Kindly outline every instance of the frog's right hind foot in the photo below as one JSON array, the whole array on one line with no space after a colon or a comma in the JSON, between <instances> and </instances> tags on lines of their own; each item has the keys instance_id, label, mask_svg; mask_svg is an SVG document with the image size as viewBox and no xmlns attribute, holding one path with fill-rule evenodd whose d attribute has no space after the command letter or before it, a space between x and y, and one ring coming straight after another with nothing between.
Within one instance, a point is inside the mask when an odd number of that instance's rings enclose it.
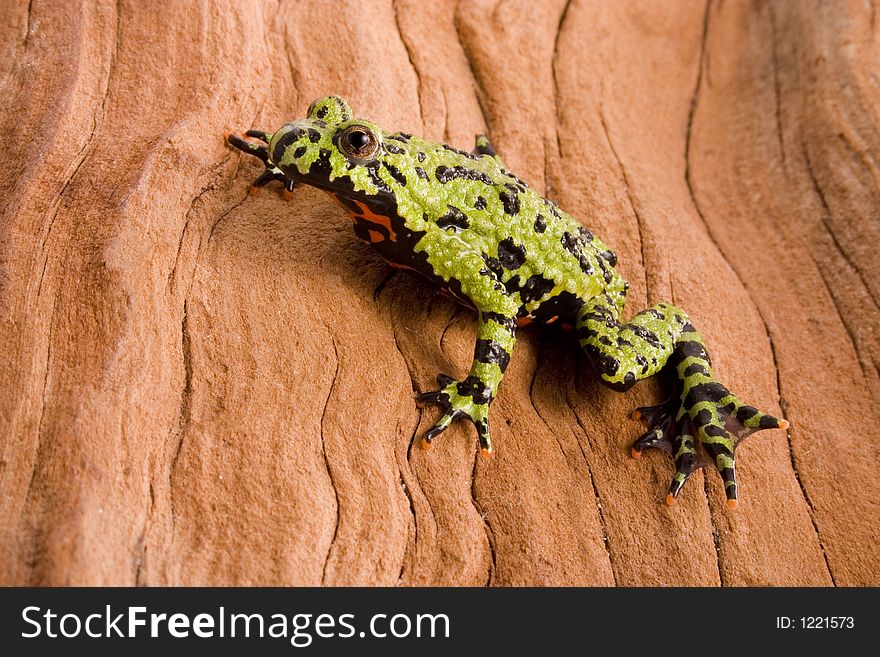
<instances>
[{"instance_id":1,"label":"frog's right hind foot","mask_svg":"<svg viewBox=\"0 0 880 657\"><path fill-rule=\"evenodd\" d=\"M295 182L284 175L282 171L269 160L268 144L272 134L259 130L248 130L244 135L261 140L265 144L258 144L245 139L234 133L227 132L225 138L228 143L240 151L258 158L265 164L266 170L254 180L248 192L253 195L270 182L275 181L281 182L284 188L283 194L288 200L295 186Z\"/></svg>"}]
</instances>

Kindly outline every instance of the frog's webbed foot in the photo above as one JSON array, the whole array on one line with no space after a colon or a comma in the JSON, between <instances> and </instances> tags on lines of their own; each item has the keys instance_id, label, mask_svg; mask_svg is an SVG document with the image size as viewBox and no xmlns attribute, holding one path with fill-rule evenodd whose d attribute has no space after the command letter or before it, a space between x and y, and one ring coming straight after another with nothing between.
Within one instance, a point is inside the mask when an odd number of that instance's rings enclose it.
<instances>
[{"instance_id":1,"label":"frog's webbed foot","mask_svg":"<svg viewBox=\"0 0 880 657\"><path fill-rule=\"evenodd\" d=\"M453 421L461 417L469 418L476 428L483 456L491 456L492 448L488 420L488 409L491 398L490 393L483 383L471 375L466 381L457 381L447 375L441 374L437 378L438 384L442 387L438 390L422 394L417 397L418 403L437 405L444 411L440 420L423 435L422 446L429 449L434 438L447 429Z\"/></svg>"},{"instance_id":2,"label":"frog's webbed foot","mask_svg":"<svg viewBox=\"0 0 880 657\"><path fill-rule=\"evenodd\" d=\"M644 420L649 428L633 445L632 455L637 458L645 448L658 448L668 452L674 458L676 469L666 500L668 505L673 505L684 484L694 471L711 463L715 465L723 479L729 508L735 508L737 504L737 489L735 469L735 450L748 435L763 429L778 428L785 429L789 426L788 422L763 413L752 406L744 404L716 380L694 386L681 395L656 406L637 408L632 418Z\"/></svg>"},{"instance_id":3,"label":"frog's webbed foot","mask_svg":"<svg viewBox=\"0 0 880 657\"><path fill-rule=\"evenodd\" d=\"M258 144L245 139L234 133L226 133L225 137L227 142L238 150L258 158L265 164L266 170L252 183L249 194L254 195L269 182L276 181L283 183L285 198L289 198L295 186L295 182L283 174L282 170L269 161L268 144L272 134L259 130L248 130L244 135L261 140L264 144Z\"/></svg>"}]
</instances>

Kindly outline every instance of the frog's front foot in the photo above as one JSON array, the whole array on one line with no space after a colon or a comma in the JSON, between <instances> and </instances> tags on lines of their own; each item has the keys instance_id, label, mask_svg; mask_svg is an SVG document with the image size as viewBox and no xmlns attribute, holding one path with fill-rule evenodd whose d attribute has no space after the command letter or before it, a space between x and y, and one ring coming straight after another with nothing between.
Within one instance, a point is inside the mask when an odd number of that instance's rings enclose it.
<instances>
[{"instance_id":1,"label":"frog's front foot","mask_svg":"<svg viewBox=\"0 0 880 657\"><path fill-rule=\"evenodd\" d=\"M646 421L648 429L632 446L632 455L637 458L645 448L659 448L671 454L675 462L676 470L666 500L669 505L673 505L686 480L698 469L713 462L723 479L729 508L737 507L737 488L735 470L735 449L747 436L759 430L773 428L788 429L788 420L778 419L742 402L718 381L704 382L685 390L680 397L674 397L661 405L637 408L632 415L633 419Z\"/></svg>"},{"instance_id":2,"label":"frog's front foot","mask_svg":"<svg viewBox=\"0 0 880 657\"><path fill-rule=\"evenodd\" d=\"M416 400L422 404L433 404L441 407L443 413L439 421L423 435L422 446L429 449L434 438L448 428L455 419L462 417L468 418L476 427L482 454L489 457L493 450L489 430L488 411L491 394L490 389L476 377L470 376L464 381L457 381L441 373L437 378L441 389L419 395Z\"/></svg>"},{"instance_id":3,"label":"frog's front foot","mask_svg":"<svg viewBox=\"0 0 880 657\"><path fill-rule=\"evenodd\" d=\"M251 185L250 194L254 195L264 186L270 182L277 181L283 184L285 198L289 198L295 186L294 181L285 176L281 169L274 165L269 158L268 145L272 135L264 131L258 130L247 130L245 135L259 140L264 143L260 144L248 140L234 133L226 132L225 137L226 141L235 148L245 153L258 158L265 164L266 169Z\"/></svg>"}]
</instances>

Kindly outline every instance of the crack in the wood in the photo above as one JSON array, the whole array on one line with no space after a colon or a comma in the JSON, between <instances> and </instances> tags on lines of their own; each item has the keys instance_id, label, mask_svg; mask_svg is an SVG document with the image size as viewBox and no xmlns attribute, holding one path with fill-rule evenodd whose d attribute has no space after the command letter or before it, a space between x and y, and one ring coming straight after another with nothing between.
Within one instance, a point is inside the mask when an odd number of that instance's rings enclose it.
<instances>
[{"instance_id":1,"label":"crack in the wood","mask_svg":"<svg viewBox=\"0 0 880 657\"><path fill-rule=\"evenodd\" d=\"M597 503L598 516L602 535L602 543L606 553L615 587L619 585L618 573L610 543L610 538L603 508L602 498L598 488L590 461L587 457L580 440L575 440L586 465L592 490ZM584 437L590 450L591 454L595 453L590 435L580 418L571 399L569 387L566 391L566 401L574 418Z\"/></svg>"},{"instance_id":2,"label":"crack in the wood","mask_svg":"<svg viewBox=\"0 0 880 657\"><path fill-rule=\"evenodd\" d=\"M837 586L817 520L815 509L806 487L801 478L797 465L793 447L792 438L793 429L790 425L786 432L786 436L788 451L791 467L808 509L808 515L813 526L816 536L828 573L833 585ZM781 378L777 357L776 349L769 326L761 315L761 317L770 347L776 373L776 379L778 402L784 418L788 416L788 405L782 393Z\"/></svg>"},{"instance_id":3,"label":"crack in the wood","mask_svg":"<svg viewBox=\"0 0 880 657\"><path fill-rule=\"evenodd\" d=\"M408 501L409 507L413 522L413 538L412 542L413 550L415 552L418 541L418 520L415 508L414 498L409 486L405 481L403 476L403 472L398 462L398 472L401 486ZM409 466L409 454L417 432L421 418L421 410L417 408L417 415L415 424L411 433L409 443L407 447L407 463ZM404 571L407 561L408 551L405 548L398 575L398 586L403 580ZM410 467L410 474L412 475L411 465Z\"/></svg>"},{"instance_id":4,"label":"crack in the wood","mask_svg":"<svg viewBox=\"0 0 880 657\"><path fill-rule=\"evenodd\" d=\"M116 25L114 46L104 87L100 116L93 116L93 123L89 136L75 158L72 172L66 177L53 204L45 233L41 240L39 250L43 257L43 263L37 286L36 297L38 303L42 294L43 284L48 266L49 256L46 249L59 211L61 200L88 156L98 128L103 124L106 114L106 104L110 88L110 84L115 68L119 49L121 16L121 0L116 1ZM35 448L35 458L25 495L26 504L22 508L26 508L31 496L34 482L45 443L43 435L43 425L46 408L46 388L50 371L51 344L57 298L56 294L50 316L46 353L46 368L43 374L44 381L37 427L37 438ZM32 544L32 552L36 552L39 534L35 532ZM30 25L32 6L29 2L28 19ZM31 580L35 576L32 571Z\"/></svg>"},{"instance_id":5,"label":"crack in the wood","mask_svg":"<svg viewBox=\"0 0 880 657\"><path fill-rule=\"evenodd\" d=\"M177 445L169 467L168 476L169 494L171 498L170 507L173 534L176 521L174 510L174 488L173 484L184 442L190 425L192 408L193 371L192 360L192 346L189 328L188 307L188 300L185 299L181 327L181 348L184 371L184 384L181 394L176 431ZM172 427L171 432L176 430Z\"/></svg>"},{"instance_id":6,"label":"crack in the wood","mask_svg":"<svg viewBox=\"0 0 880 657\"><path fill-rule=\"evenodd\" d=\"M215 230L222 220L234 210L243 204L251 196L248 194L244 194L246 195L222 213L212 225L208 235L207 244L210 244Z\"/></svg>"},{"instance_id":7,"label":"crack in the wood","mask_svg":"<svg viewBox=\"0 0 880 657\"><path fill-rule=\"evenodd\" d=\"M836 297L833 292L833 288L826 277L826 274L819 262L813 254L811 250L808 250L810 260L816 268L817 272L825 290L833 305L840 321L850 341L854 358L859 364L866 379L867 379L866 365L861 356L856 337L846 321L846 315L842 310Z\"/></svg>"},{"instance_id":8,"label":"crack in the wood","mask_svg":"<svg viewBox=\"0 0 880 657\"><path fill-rule=\"evenodd\" d=\"M773 82L775 99L775 115L777 140L781 155L781 160L784 171L786 168L786 154L784 142L783 127L781 112L782 96L779 75L778 48L777 29L775 17L772 4L768 4L767 9L769 13L771 30L771 42Z\"/></svg>"},{"instance_id":9,"label":"crack in the wood","mask_svg":"<svg viewBox=\"0 0 880 657\"><path fill-rule=\"evenodd\" d=\"M711 532L716 556L716 562L718 573L720 587L726 586L724 571L721 566L721 539L718 527L715 521L714 515L709 501L711 497L709 489L709 482L704 469L703 472L703 490L707 506L709 511L712 528Z\"/></svg>"},{"instance_id":10,"label":"crack in the wood","mask_svg":"<svg viewBox=\"0 0 880 657\"><path fill-rule=\"evenodd\" d=\"M416 77L416 96L420 115L422 122L423 132L427 123L424 114L424 109L421 97L421 90L422 82L420 72L413 58L413 52L411 47L404 36L400 21L398 4L397 0L392 0L391 4L397 32L403 46L407 54L407 57Z\"/></svg>"},{"instance_id":11,"label":"crack in the wood","mask_svg":"<svg viewBox=\"0 0 880 657\"><path fill-rule=\"evenodd\" d=\"M326 450L326 443L324 433L324 422L325 416L329 402L336 384L339 372L339 356L335 338L332 338L332 342L334 351L335 367L334 375L323 406L320 423L321 451L327 472L334 494L336 502L336 522L333 535L329 546L322 571L322 585L326 585L327 581L327 570L338 533L341 517L340 500L336 482L334 478Z\"/></svg>"},{"instance_id":12,"label":"crack in the wood","mask_svg":"<svg viewBox=\"0 0 880 657\"><path fill-rule=\"evenodd\" d=\"M379 297L387 284L400 270L393 269L387 273L373 291L372 296L374 303L378 301Z\"/></svg>"},{"instance_id":13,"label":"crack in the wood","mask_svg":"<svg viewBox=\"0 0 880 657\"><path fill-rule=\"evenodd\" d=\"M466 46L462 37L459 15L457 6L453 21L453 26L459 46L465 56L475 87L475 95L483 120L487 135L491 135L492 131L489 118L489 114L485 105L484 96L486 92L481 82L472 54Z\"/></svg>"},{"instance_id":14,"label":"crack in the wood","mask_svg":"<svg viewBox=\"0 0 880 657\"><path fill-rule=\"evenodd\" d=\"M121 37L121 0L116 1L116 24L114 45L102 96L100 113L92 116L92 128L88 137L74 160L76 162L70 175L66 176L54 203L45 233L41 240L40 251L44 257L43 265L37 288L37 299L41 296L43 282L48 264L48 254L46 250L58 213L61 201L71 183L78 173L91 152L94 139L98 130L105 122L110 91L110 84L115 71Z\"/></svg>"},{"instance_id":15,"label":"crack in the wood","mask_svg":"<svg viewBox=\"0 0 880 657\"><path fill-rule=\"evenodd\" d=\"M610 150L616 162L623 180L627 197L632 211L636 220L636 225L639 236L640 255L643 274L645 282L645 292L647 301L651 299L649 280L647 274L647 259L645 251L644 226L643 219L635 204L631 186L627 172L610 136L610 132L606 122L603 106L600 101L599 112L600 123L602 127Z\"/></svg>"},{"instance_id":16,"label":"crack in the wood","mask_svg":"<svg viewBox=\"0 0 880 657\"><path fill-rule=\"evenodd\" d=\"M33 0L29 0L27 8L27 19L25 27L25 32L23 40L23 46L27 46L29 41L32 29L33 23L33 11L32 13L33 5Z\"/></svg>"},{"instance_id":17,"label":"crack in the wood","mask_svg":"<svg viewBox=\"0 0 880 657\"><path fill-rule=\"evenodd\" d=\"M449 320L441 334L439 341L439 346L440 350L445 352L445 339L448 332L452 326L457 320L462 313L463 309L459 307L456 307L453 312Z\"/></svg>"},{"instance_id":18,"label":"crack in the wood","mask_svg":"<svg viewBox=\"0 0 880 657\"><path fill-rule=\"evenodd\" d=\"M555 122L554 121L555 136L559 157L562 158L562 144L559 132L559 128L561 121L561 111L559 101L559 85L556 65L559 55L559 43L563 27L573 0L567 0L559 19L554 39L553 52L551 59L551 71L554 93L553 97ZM545 188L547 187L546 182L546 165L545 168Z\"/></svg>"},{"instance_id":19,"label":"crack in the wood","mask_svg":"<svg viewBox=\"0 0 880 657\"><path fill-rule=\"evenodd\" d=\"M492 585L497 566L497 553L495 544L494 533L488 520L488 512L484 511L477 498L476 483L476 474L478 461L481 457L481 451L477 449L474 453L474 462L471 477L471 500L474 508L482 522L486 536L490 554L490 561L485 582L483 586L487 587Z\"/></svg>"},{"instance_id":20,"label":"crack in the wood","mask_svg":"<svg viewBox=\"0 0 880 657\"><path fill-rule=\"evenodd\" d=\"M823 226L830 236L835 247L848 266L852 269L859 279L875 306L880 310L880 303L873 293L864 274L850 257L838 239L830 224L831 210L825 194L817 179L807 144L802 140L801 149L804 157L806 168L814 190L820 202L823 211L819 213L821 222Z\"/></svg>"}]
</instances>

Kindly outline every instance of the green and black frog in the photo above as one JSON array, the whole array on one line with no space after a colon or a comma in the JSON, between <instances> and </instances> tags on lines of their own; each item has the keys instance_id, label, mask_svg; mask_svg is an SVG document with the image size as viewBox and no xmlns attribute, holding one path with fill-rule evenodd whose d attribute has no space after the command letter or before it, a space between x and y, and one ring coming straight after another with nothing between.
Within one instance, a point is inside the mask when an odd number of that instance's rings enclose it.
<instances>
[{"instance_id":1,"label":"green and black frog","mask_svg":"<svg viewBox=\"0 0 880 657\"><path fill-rule=\"evenodd\" d=\"M761 412L740 400L715 378L703 340L681 308L661 302L625 320L622 316L628 285L615 269L617 255L588 229L506 169L486 137L478 136L472 153L401 132L387 133L370 121L354 118L346 100L333 95L313 101L304 120L287 123L273 133L251 130L244 133L256 142L229 133L229 144L264 161L267 169L253 183L252 192L272 181L280 182L288 194L301 182L331 193L353 217L355 235L372 245L391 265L420 272L456 299L476 310L476 346L470 372L462 379L438 375L439 390L420 395L419 401L438 405L443 411L439 421L423 435L425 448L458 417L474 423L483 454L491 454L489 410L513 351L517 327L532 322L570 324L580 343L605 384L620 392L667 367L675 372L678 394L660 405L636 409L633 416L645 420L648 430L633 444L633 456L650 447L665 449L674 457L676 469L666 501L671 505L694 470L713 462L723 478L729 507L736 507L735 450L743 439L757 430L788 427L788 422Z\"/></svg>"}]
</instances>

